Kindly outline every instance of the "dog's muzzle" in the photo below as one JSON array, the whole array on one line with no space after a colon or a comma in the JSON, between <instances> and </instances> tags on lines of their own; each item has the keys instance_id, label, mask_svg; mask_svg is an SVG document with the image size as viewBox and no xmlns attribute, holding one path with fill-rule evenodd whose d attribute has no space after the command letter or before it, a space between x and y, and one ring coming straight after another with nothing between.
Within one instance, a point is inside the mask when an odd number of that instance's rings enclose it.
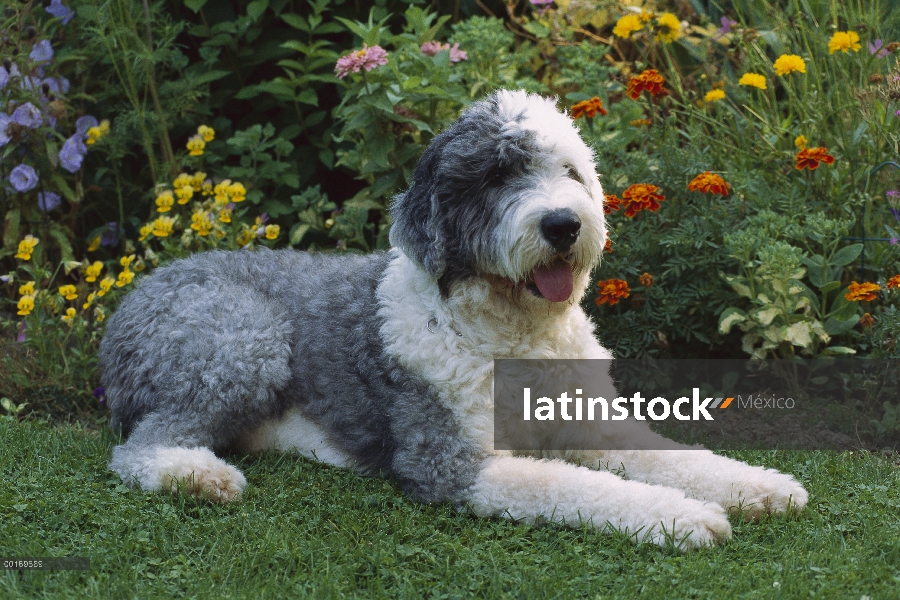
<instances>
[{"instance_id":1,"label":"dog's muzzle","mask_svg":"<svg viewBox=\"0 0 900 600\"><path fill-rule=\"evenodd\" d=\"M540 229L543 236L556 252L565 253L577 240L581 226L581 219L570 209L564 208L554 210L546 214L540 221Z\"/></svg>"}]
</instances>

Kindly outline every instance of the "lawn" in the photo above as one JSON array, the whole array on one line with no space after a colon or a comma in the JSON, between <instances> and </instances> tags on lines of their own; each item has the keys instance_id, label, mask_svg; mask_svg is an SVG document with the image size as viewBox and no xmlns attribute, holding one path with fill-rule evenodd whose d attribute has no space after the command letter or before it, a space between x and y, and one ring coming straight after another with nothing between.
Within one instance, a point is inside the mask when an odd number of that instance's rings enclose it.
<instances>
[{"instance_id":1,"label":"lawn","mask_svg":"<svg viewBox=\"0 0 900 600\"><path fill-rule=\"evenodd\" d=\"M748 524L733 519L734 539L723 546L686 553L631 543L624 535L608 535L581 528L535 527L459 514L447 506L425 506L408 501L394 485L288 455L234 456L250 482L242 503L221 507L174 495L144 494L126 487L105 467L114 437L108 430L19 421L0 419L2 483L0 487L0 555L5 557L88 556L92 562L90 571L0 571L0 598L383 598L842 598L896 598L900 579L900 471L894 461L873 454L813 452L740 452L733 456L793 473L808 487L811 501L805 514L793 520L774 518Z\"/></svg>"}]
</instances>

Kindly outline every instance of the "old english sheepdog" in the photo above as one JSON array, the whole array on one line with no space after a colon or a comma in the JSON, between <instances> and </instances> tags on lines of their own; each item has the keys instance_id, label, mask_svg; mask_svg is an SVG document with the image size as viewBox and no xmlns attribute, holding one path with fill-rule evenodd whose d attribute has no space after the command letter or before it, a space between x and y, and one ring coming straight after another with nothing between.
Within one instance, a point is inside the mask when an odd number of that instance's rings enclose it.
<instances>
[{"instance_id":1,"label":"old english sheepdog","mask_svg":"<svg viewBox=\"0 0 900 600\"><path fill-rule=\"evenodd\" d=\"M456 122L432 141L414 170L411 188L394 200L390 251L361 256L259 250L203 253L156 270L128 295L109 323L99 356L114 429L120 429L128 441L114 448L110 467L128 484L138 483L144 490L179 490L221 502L237 500L246 484L244 474L214 454L224 450L287 450L357 472L391 477L410 495L424 502L449 502L480 515L616 529L654 543L697 547L728 539L732 531L726 513L738 510L750 516L803 508L808 493L791 476L699 450L534 453L528 456L494 450L492 379L494 358L612 358L594 337L594 327L579 305L606 242L602 192L592 155L571 120L549 100L520 91L501 91L469 107Z\"/></svg>"}]
</instances>

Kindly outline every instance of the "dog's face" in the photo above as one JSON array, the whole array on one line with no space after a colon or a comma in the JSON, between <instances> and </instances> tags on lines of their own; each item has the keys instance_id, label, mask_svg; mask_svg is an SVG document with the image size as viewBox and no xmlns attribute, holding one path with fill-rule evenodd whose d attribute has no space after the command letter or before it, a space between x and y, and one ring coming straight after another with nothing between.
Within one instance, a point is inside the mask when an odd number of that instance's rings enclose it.
<instances>
[{"instance_id":1,"label":"dog's face","mask_svg":"<svg viewBox=\"0 0 900 600\"><path fill-rule=\"evenodd\" d=\"M553 101L519 91L502 91L468 108L458 120L431 142L414 170L412 188L395 198L390 241L434 276L444 297L450 296L456 283L481 278L522 306L547 308L548 304L577 302L583 293L593 267L600 261L606 237L602 192L590 149L585 145L572 121L556 109Z\"/></svg>"}]
</instances>

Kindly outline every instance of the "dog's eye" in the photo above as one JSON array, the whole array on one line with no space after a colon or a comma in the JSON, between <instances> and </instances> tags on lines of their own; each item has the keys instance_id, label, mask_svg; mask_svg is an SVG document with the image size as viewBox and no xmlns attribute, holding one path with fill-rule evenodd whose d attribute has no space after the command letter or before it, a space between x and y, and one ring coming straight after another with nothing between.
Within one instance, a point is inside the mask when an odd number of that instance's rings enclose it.
<instances>
[{"instance_id":1,"label":"dog's eye","mask_svg":"<svg viewBox=\"0 0 900 600\"><path fill-rule=\"evenodd\" d=\"M484 182L488 185L499 185L503 183L506 177L506 173L498 168L490 171L487 175Z\"/></svg>"},{"instance_id":2,"label":"dog's eye","mask_svg":"<svg viewBox=\"0 0 900 600\"><path fill-rule=\"evenodd\" d=\"M571 165L565 165L567 172L567 176L571 178L584 186L584 181L576 169Z\"/></svg>"}]
</instances>

